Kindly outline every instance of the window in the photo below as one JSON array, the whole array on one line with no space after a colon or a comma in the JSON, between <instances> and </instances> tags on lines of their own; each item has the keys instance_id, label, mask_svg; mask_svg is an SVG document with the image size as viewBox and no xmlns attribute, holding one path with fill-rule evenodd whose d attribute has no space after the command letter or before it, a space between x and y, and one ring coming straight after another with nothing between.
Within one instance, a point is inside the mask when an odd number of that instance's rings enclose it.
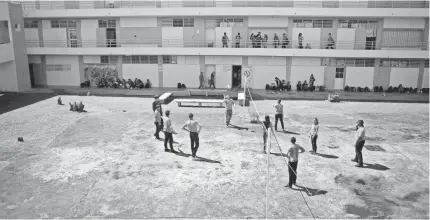
<instances>
[{"instance_id":1,"label":"window","mask_svg":"<svg viewBox=\"0 0 430 220\"><path fill-rule=\"evenodd\" d=\"M338 63L337 67L338 66L343 66L338 64L340 63L344 61L342 60L344 60L345 64L345 66L356 67L374 67L375 63L375 59L338 59L337 61Z\"/></svg>"},{"instance_id":2,"label":"window","mask_svg":"<svg viewBox=\"0 0 430 220\"><path fill-rule=\"evenodd\" d=\"M425 60L425 68L429 68L429 60L427 60L429 59Z\"/></svg>"},{"instance_id":3,"label":"window","mask_svg":"<svg viewBox=\"0 0 430 220\"><path fill-rule=\"evenodd\" d=\"M72 20L51 20L51 28L74 28L72 29L76 28L76 21Z\"/></svg>"},{"instance_id":4,"label":"window","mask_svg":"<svg viewBox=\"0 0 430 220\"><path fill-rule=\"evenodd\" d=\"M184 23L183 19L173 19L173 27L183 27Z\"/></svg>"},{"instance_id":5,"label":"window","mask_svg":"<svg viewBox=\"0 0 430 220\"><path fill-rule=\"evenodd\" d=\"M388 59L381 59L380 62L380 66L383 67L390 67L390 60Z\"/></svg>"},{"instance_id":6,"label":"window","mask_svg":"<svg viewBox=\"0 0 430 220\"><path fill-rule=\"evenodd\" d=\"M36 20L25 20L24 23L24 28L38 28L38 21Z\"/></svg>"},{"instance_id":7,"label":"window","mask_svg":"<svg viewBox=\"0 0 430 220\"><path fill-rule=\"evenodd\" d=\"M216 19L216 27L243 27L243 18L223 18L221 19Z\"/></svg>"},{"instance_id":8,"label":"window","mask_svg":"<svg viewBox=\"0 0 430 220\"><path fill-rule=\"evenodd\" d=\"M149 60L150 62L148 63L153 64L158 64L158 56L149 56Z\"/></svg>"},{"instance_id":9,"label":"window","mask_svg":"<svg viewBox=\"0 0 430 220\"><path fill-rule=\"evenodd\" d=\"M335 78L344 78L344 68L336 68L336 73Z\"/></svg>"},{"instance_id":10,"label":"window","mask_svg":"<svg viewBox=\"0 0 430 220\"><path fill-rule=\"evenodd\" d=\"M118 57L116 56L101 56L101 63L106 64L116 64L118 61Z\"/></svg>"},{"instance_id":11,"label":"window","mask_svg":"<svg viewBox=\"0 0 430 220\"><path fill-rule=\"evenodd\" d=\"M358 29L356 28L363 29L368 29L368 28L372 29L376 29L378 26L378 21L372 20L339 20L338 23L338 27L341 28L353 28Z\"/></svg>"},{"instance_id":12,"label":"window","mask_svg":"<svg viewBox=\"0 0 430 220\"><path fill-rule=\"evenodd\" d=\"M47 64L46 67L46 71L71 71L71 64Z\"/></svg>"},{"instance_id":13,"label":"window","mask_svg":"<svg viewBox=\"0 0 430 220\"><path fill-rule=\"evenodd\" d=\"M184 27L194 27L194 19L184 19L184 23L183 21Z\"/></svg>"},{"instance_id":14,"label":"window","mask_svg":"<svg viewBox=\"0 0 430 220\"><path fill-rule=\"evenodd\" d=\"M109 56L101 56L101 63L109 63Z\"/></svg>"},{"instance_id":15,"label":"window","mask_svg":"<svg viewBox=\"0 0 430 220\"><path fill-rule=\"evenodd\" d=\"M156 56L150 56L142 55L140 56L123 56L123 64L158 64L158 57ZM117 62L117 58L116 55L114 61L112 58L115 56L110 56L110 63Z\"/></svg>"},{"instance_id":16,"label":"window","mask_svg":"<svg viewBox=\"0 0 430 220\"><path fill-rule=\"evenodd\" d=\"M163 56L163 64L177 64L177 56Z\"/></svg>"},{"instance_id":17,"label":"window","mask_svg":"<svg viewBox=\"0 0 430 220\"><path fill-rule=\"evenodd\" d=\"M332 28L333 26L333 21L331 20L321 20L303 19L294 19L293 22L293 27L302 28Z\"/></svg>"},{"instance_id":18,"label":"window","mask_svg":"<svg viewBox=\"0 0 430 220\"><path fill-rule=\"evenodd\" d=\"M365 67L374 67L375 65L375 59L365 59Z\"/></svg>"},{"instance_id":19,"label":"window","mask_svg":"<svg viewBox=\"0 0 430 220\"><path fill-rule=\"evenodd\" d=\"M99 25L99 28L115 28L116 26L116 20L100 20L98 21Z\"/></svg>"},{"instance_id":20,"label":"window","mask_svg":"<svg viewBox=\"0 0 430 220\"><path fill-rule=\"evenodd\" d=\"M407 68L419 68L420 66L420 60L412 60L404 59L400 60L396 59L383 59L385 60L381 60L380 65L382 67L388 67Z\"/></svg>"}]
</instances>

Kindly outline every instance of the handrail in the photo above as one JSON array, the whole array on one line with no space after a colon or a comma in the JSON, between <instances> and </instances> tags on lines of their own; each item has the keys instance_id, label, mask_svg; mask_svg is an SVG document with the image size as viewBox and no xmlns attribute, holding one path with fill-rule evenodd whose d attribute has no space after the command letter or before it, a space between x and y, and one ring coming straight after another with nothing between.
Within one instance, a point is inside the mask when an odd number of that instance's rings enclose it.
<instances>
[{"instance_id":1,"label":"handrail","mask_svg":"<svg viewBox=\"0 0 430 220\"><path fill-rule=\"evenodd\" d=\"M370 50L393 49L427 50L429 50L429 42L423 42L411 43L407 42L403 43L395 42L386 42L352 41L335 41L334 43L329 41L302 41L301 48L298 40L289 40L287 45L283 40L275 41L270 39L266 42L262 41L253 41L242 39L236 46L236 42L234 39L227 43L227 48L234 48L237 46L241 48L266 48L307 49L333 49L356 50ZM26 43L27 47L82 47L86 48L97 47L196 47L194 48L209 47L222 48L224 45L221 40L214 41L200 40L163 39L121 39L111 40L86 40L82 41L78 40L27 40Z\"/></svg>"},{"instance_id":2,"label":"handrail","mask_svg":"<svg viewBox=\"0 0 430 220\"><path fill-rule=\"evenodd\" d=\"M301 8L305 7L306 8L429 8L429 1L421 0L423 1L406 0L402 1L396 0L391 0L381 1L371 0L365 1L361 0L351 1L326 1L322 0L318 1L314 0L289 1L273 0L213 0L209 1L201 0L168 0L164 1L152 0L137 0L93 1L80 1L76 0L68 1L26 1L20 2L24 10L44 10L67 9L86 9L109 8L137 8L141 7L152 8L170 8L193 7L269 7L282 8L286 7Z\"/></svg>"}]
</instances>

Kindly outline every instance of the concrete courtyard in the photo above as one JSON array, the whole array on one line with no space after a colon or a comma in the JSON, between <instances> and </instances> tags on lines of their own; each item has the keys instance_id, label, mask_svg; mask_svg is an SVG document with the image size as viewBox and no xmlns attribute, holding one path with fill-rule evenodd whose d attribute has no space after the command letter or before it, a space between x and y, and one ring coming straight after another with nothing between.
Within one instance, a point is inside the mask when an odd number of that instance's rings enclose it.
<instances>
[{"instance_id":1,"label":"concrete courtyard","mask_svg":"<svg viewBox=\"0 0 430 220\"><path fill-rule=\"evenodd\" d=\"M0 218L266 218L266 194L267 158L262 152L262 129L260 125L249 123L253 108L235 107L232 124L249 128L249 131L224 127L224 108L208 108L178 107L174 101L168 105L163 105L163 110L171 109L173 125L179 134L174 136L176 154L164 152L163 142L155 140L151 98L98 97L92 96L62 96L64 106L56 105L57 96L0 115ZM292 190L285 187L288 181L288 171L285 160L273 139L269 166L270 176L267 189L268 205L268 218L429 218L429 104L328 102L320 101L284 101L286 133L280 132L275 133L284 152L288 150L290 137L295 136L298 143L307 150L299 158L297 184L304 188ZM188 133L179 129L192 111L196 118L204 127L200 135L199 160L192 160ZM355 123L359 119L363 119L366 127L366 147L363 151L364 168L357 168L351 160L355 155L353 143ZM312 121L316 116L320 121L320 131L318 142L319 155L310 154L311 145L308 136ZM257 108L261 115L270 114L274 123L273 101L255 101ZM83 101L87 113L69 112L68 101ZM17 137L23 137L25 142L18 142Z\"/></svg>"}]
</instances>

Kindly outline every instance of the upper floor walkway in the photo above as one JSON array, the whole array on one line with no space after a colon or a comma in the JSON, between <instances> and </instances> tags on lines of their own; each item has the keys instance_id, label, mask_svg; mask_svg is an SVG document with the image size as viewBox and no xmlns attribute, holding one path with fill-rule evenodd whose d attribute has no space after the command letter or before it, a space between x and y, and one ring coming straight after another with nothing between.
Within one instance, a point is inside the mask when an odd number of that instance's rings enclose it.
<instances>
[{"instance_id":1,"label":"upper floor walkway","mask_svg":"<svg viewBox=\"0 0 430 220\"><path fill-rule=\"evenodd\" d=\"M101 9L108 8L112 9L117 8L171 8L194 7L263 7L286 8L429 8L429 1L421 0L386 0L382 1L378 0L358 0L354 1L344 0L127 0L113 0L91 1L65 0L67 1L29 1L15 2L21 4L24 10L44 10L67 9Z\"/></svg>"}]
</instances>

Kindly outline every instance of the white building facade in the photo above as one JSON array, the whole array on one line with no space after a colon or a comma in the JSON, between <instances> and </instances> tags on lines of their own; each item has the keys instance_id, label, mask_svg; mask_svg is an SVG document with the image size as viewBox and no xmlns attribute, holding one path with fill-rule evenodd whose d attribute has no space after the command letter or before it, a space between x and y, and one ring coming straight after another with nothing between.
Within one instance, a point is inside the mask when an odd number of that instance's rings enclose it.
<instances>
[{"instance_id":1,"label":"white building facade","mask_svg":"<svg viewBox=\"0 0 430 220\"><path fill-rule=\"evenodd\" d=\"M123 79L149 79L154 87L176 87L177 83L185 84L189 88L197 88L199 84L199 73L203 72L207 79L214 70L217 74L216 81L217 89L241 84L234 76L240 69L250 68L252 80L249 86L255 89L263 89L277 77L290 81L294 91L297 81L309 80L310 73L314 75L316 85L332 90L342 89L346 86L367 87L382 86L386 89L401 84L405 87L429 88L429 64L428 60L429 24L428 1L384 1L368 0L352 1L330 0L326 1L294 0L289 1L273 0L269 1L199 0L192 1L138 0L132 1L29 1L21 2L24 18L22 26L28 58L19 60L29 67L27 81L18 77L5 77L6 50L0 50L0 90L8 91L20 89L5 87L11 79L32 84L21 88L33 86L78 86L87 79L99 74L107 74ZM253 42L250 36L260 34L262 39ZM224 32L230 41L223 42Z\"/></svg>"}]
</instances>

